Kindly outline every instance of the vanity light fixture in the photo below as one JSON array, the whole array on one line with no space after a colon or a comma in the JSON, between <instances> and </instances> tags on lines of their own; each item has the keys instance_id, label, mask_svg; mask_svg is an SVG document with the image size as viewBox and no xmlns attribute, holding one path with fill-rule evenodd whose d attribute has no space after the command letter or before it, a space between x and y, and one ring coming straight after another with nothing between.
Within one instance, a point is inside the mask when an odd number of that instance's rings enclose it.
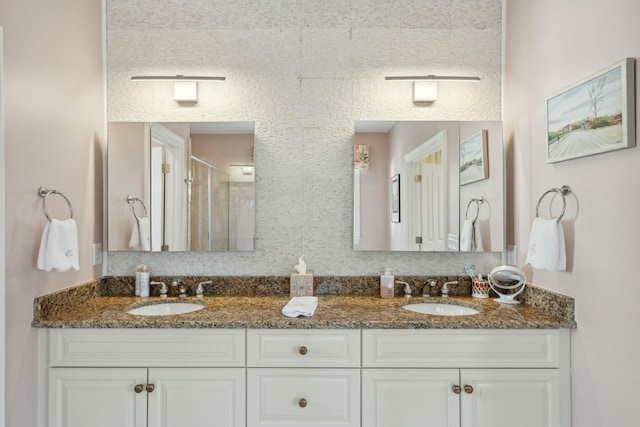
<instances>
[{"instance_id":1,"label":"vanity light fixture","mask_svg":"<svg viewBox=\"0 0 640 427\"><path fill-rule=\"evenodd\" d=\"M176 75L174 76L132 76L131 81L168 81L174 83L174 99L179 103L198 103L197 90L197 81L225 81L227 77L207 76L194 76Z\"/></svg>"},{"instance_id":2,"label":"vanity light fixture","mask_svg":"<svg viewBox=\"0 0 640 427\"><path fill-rule=\"evenodd\" d=\"M437 82L479 82L481 77L471 76L447 76L427 75L425 76L386 76L384 80L391 81L412 81L414 86L413 101L415 103L434 103L437 99Z\"/></svg>"}]
</instances>

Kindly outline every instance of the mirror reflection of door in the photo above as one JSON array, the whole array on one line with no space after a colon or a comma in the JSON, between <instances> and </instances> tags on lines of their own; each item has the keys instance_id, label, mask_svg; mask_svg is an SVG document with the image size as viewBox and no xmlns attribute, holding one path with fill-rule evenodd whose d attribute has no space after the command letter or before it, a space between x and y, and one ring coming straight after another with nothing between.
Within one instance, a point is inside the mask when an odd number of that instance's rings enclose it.
<instances>
[{"instance_id":1,"label":"mirror reflection of door","mask_svg":"<svg viewBox=\"0 0 640 427\"><path fill-rule=\"evenodd\" d=\"M187 197L184 181L187 177L186 146L188 142L164 126L157 123L150 123L150 166L151 170L149 175L151 180L150 186L151 216L151 251L159 251L184 251L186 247L186 229L178 224L186 224L186 205Z\"/></svg>"},{"instance_id":2,"label":"mirror reflection of door","mask_svg":"<svg viewBox=\"0 0 640 427\"><path fill-rule=\"evenodd\" d=\"M408 175L407 192L411 196L407 202L407 233L406 238L407 246L406 250L419 251L446 251L446 207L448 203L447 193L446 164L446 132L442 131L433 137L405 155L405 170Z\"/></svg>"}]
</instances>

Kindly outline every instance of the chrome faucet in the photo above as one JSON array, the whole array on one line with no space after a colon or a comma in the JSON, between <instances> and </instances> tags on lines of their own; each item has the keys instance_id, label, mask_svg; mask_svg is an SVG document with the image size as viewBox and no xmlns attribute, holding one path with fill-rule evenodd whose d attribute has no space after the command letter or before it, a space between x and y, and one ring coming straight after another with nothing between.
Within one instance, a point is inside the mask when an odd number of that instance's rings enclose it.
<instances>
[{"instance_id":1,"label":"chrome faucet","mask_svg":"<svg viewBox=\"0 0 640 427\"><path fill-rule=\"evenodd\" d=\"M157 285L161 285L160 289L160 293L159 297L162 298L167 298L168 289L167 285L164 282L152 281L150 282L150 286Z\"/></svg>"},{"instance_id":2,"label":"chrome faucet","mask_svg":"<svg viewBox=\"0 0 640 427\"><path fill-rule=\"evenodd\" d=\"M410 286L407 282L401 281L395 281L396 284L400 284L404 285L405 298L411 298L412 296L412 290Z\"/></svg>"},{"instance_id":3,"label":"chrome faucet","mask_svg":"<svg viewBox=\"0 0 640 427\"><path fill-rule=\"evenodd\" d=\"M187 298L187 296L186 292L187 292L185 283L181 280L174 280L171 285L173 287L178 287L179 289L179 298Z\"/></svg>"},{"instance_id":4,"label":"chrome faucet","mask_svg":"<svg viewBox=\"0 0 640 427\"><path fill-rule=\"evenodd\" d=\"M429 298L430 296L430 288L432 288L437 285L437 281L433 279L431 279L424 283L422 296L424 298Z\"/></svg>"},{"instance_id":5,"label":"chrome faucet","mask_svg":"<svg viewBox=\"0 0 640 427\"><path fill-rule=\"evenodd\" d=\"M212 280L208 280L208 281L199 282L197 285L196 292L196 297L199 298L203 298L204 296L204 290L203 285L211 285L213 284Z\"/></svg>"},{"instance_id":6,"label":"chrome faucet","mask_svg":"<svg viewBox=\"0 0 640 427\"><path fill-rule=\"evenodd\" d=\"M446 282L444 283L441 291L442 293L442 298L448 298L449 290L448 285L453 284L457 284L460 282L458 281L449 281L451 282Z\"/></svg>"}]
</instances>

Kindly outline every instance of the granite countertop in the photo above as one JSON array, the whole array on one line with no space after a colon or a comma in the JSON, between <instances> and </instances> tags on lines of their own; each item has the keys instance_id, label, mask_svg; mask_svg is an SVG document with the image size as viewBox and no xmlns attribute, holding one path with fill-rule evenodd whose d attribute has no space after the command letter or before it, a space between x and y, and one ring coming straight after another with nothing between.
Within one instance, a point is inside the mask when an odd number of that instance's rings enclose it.
<instances>
[{"instance_id":1,"label":"granite countertop","mask_svg":"<svg viewBox=\"0 0 640 427\"><path fill-rule=\"evenodd\" d=\"M33 326L39 328L259 328L282 329L348 329L352 328L405 329L536 329L576 328L574 319L552 314L543 310L523 304L515 305L500 304L491 299L479 299L462 296L450 297L446 299L435 297L424 299L420 297L384 299L371 295L319 295L319 304L314 316L307 318L289 318L282 315L281 310L289 299L288 295L237 296L207 296L201 299L190 297L185 300L174 297L163 299L157 297L143 298L128 296L98 296L87 298L81 303L42 311L37 300ZM185 314L165 316L139 316L128 314L127 310L140 306L163 302L191 302L205 305L205 309ZM480 314L464 316L436 316L417 313L402 309L402 305L421 302L440 302L457 304L478 309Z\"/></svg>"}]
</instances>

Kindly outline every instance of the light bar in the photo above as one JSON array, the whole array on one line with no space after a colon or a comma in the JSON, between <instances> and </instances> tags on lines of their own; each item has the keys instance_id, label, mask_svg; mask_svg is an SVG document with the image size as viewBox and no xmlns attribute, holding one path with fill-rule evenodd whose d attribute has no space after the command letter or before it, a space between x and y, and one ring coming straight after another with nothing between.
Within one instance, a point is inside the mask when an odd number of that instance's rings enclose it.
<instances>
[{"instance_id":1,"label":"light bar","mask_svg":"<svg viewBox=\"0 0 640 427\"><path fill-rule=\"evenodd\" d=\"M438 81L471 82L478 82L481 80L480 77L474 76L444 76L428 75L426 76L386 76L384 80L393 81Z\"/></svg>"},{"instance_id":2,"label":"light bar","mask_svg":"<svg viewBox=\"0 0 640 427\"><path fill-rule=\"evenodd\" d=\"M227 77L209 76L194 76L176 75L174 76L132 76L131 79L133 81L173 81L171 82L180 81L225 81Z\"/></svg>"}]
</instances>

